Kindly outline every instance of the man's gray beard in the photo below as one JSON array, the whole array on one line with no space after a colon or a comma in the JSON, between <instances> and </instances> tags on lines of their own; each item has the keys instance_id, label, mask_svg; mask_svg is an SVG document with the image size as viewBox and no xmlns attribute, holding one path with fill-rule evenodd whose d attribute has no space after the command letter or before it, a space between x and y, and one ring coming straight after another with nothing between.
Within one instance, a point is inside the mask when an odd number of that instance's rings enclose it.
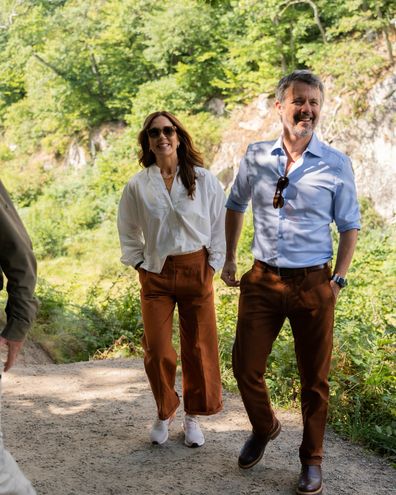
<instances>
[{"instance_id":1,"label":"man's gray beard","mask_svg":"<svg viewBox=\"0 0 396 495\"><path fill-rule=\"evenodd\" d=\"M313 134L313 128L311 127L312 128L301 130L299 130L295 128L293 128L293 134L297 137L305 137Z\"/></svg>"}]
</instances>

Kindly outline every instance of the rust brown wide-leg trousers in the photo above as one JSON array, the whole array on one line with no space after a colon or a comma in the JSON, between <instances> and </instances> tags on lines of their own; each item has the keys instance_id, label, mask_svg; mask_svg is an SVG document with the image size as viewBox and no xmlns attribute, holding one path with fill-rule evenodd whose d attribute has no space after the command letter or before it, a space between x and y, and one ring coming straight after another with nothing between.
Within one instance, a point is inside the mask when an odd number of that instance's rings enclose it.
<instances>
[{"instance_id":1,"label":"rust brown wide-leg trousers","mask_svg":"<svg viewBox=\"0 0 396 495\"><path fill-rule=\"evenodd\" d=\"M281 277L266 268L265 264L256 260L251 270L242 276L240 287L241 289L236 339L233 350L233 366L239 389L254 432L265 437L274 427L275 419L264 377L268 356L286 318L290 321L294 338L295 350L301 383L301 402L303 421L303 437L299 452L301 463L315 465L321 464L323 452L322 446L327 415L329 392L328 376L331 358L335 299L329 282L331 274L329 267L304 273L296 270L292 276Z\"/></svg>"},{"instance_id":2,"label":"rust brown wide-leg trousers","mask_svg":"<svg viewBox=\"0 0 396 495\"><path fill-rule=\"evenodd\" d=\"M180 402L175 386L177 354L172 345L172 326L174 309L177 303L179 316L181 357L183 386L183 398L185 413L193 415L210 415L219 412L222 407L222 397L215 312L212 280L214 272L208 263L208 256L206 248L194 253L168 257L160 274L139 270L141 286L141 302L144 328L143 345L145 352L144 365L158 409L158 417L162 420L169 418L178 408Z\"/></svg>"}]
</instances>

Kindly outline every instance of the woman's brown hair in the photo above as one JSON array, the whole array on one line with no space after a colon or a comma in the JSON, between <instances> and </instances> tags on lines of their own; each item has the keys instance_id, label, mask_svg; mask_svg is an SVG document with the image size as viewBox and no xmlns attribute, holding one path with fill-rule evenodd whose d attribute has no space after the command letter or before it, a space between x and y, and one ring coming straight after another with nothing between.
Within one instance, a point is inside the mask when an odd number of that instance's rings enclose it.
<instances>
[{"instance_id":1,"label":"woman's brown hair","mask_svg":"<svg viewBox=\"0 0 396 495\"><path fill-rule=\"evenodd\" d=\"M203 159L201 154L195 147L191 137L178 119L172 113L165 111L157 111L147 116L144 122L143 127L138 136L138 141L141 147L139 154L139 163L147 168L155 163L155 155L150 149L147 131L150 127L153 120L159 116L163 116L169 119L176 129L180 144L177 149L179 170L178 175L186 189L190 198L194 198L196 176L194 172L194 166L203 167Z\"/></svg>"}]
</instances>

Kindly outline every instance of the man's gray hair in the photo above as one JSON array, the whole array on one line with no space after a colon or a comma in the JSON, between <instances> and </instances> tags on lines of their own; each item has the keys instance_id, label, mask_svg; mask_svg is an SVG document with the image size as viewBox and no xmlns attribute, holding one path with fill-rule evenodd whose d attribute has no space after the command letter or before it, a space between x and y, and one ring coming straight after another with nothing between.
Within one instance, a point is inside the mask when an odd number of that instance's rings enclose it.
<instances>
[{"instance_id":1,"label":"man's gray hair","mask_svg":"<svg viewBox=\"0 0 396 495\"><path fill-rule=\"evenodd\" d=\"M321 103L323 103L324 97L324 87L319 77L314 74L308 70L296 70L291 73L283 77L279 82L276 89L276 99L282 102L284 99L286 90L295 82L302 82L311 86L315 87L319 89L321 94Z\"/></svg>"}]
</instances>

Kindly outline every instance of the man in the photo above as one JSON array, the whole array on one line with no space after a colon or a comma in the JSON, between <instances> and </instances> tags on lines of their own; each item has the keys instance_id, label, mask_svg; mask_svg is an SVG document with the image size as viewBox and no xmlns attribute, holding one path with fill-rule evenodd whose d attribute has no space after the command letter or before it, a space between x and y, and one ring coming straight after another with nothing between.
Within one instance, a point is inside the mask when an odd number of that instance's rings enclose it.
<instances>
[{"instance_id":1,"label":"man","mask_svg":"<svg viewBox=\"0 0 396 495\"><path fill-rule=\"evenodd\" d=\"M3 272L6 276L8 297L6 308L7 322L1 333L0 340L0 345L6 345L8 349L7 359L3 371L7 371L12 367L23 344L24 338L34 319L37 311L37 302L33 294L36 281L36 262L29 237L16 211L6 190L0 180L0 291L3 287Z\"/></svg>"},{"instance_id":2,"label":"man","mask_svg":"<svg viewBox=\"0 0 396 495\"><path fill-rule=\"evenodd\" d=\"M275 105L282 123L283 131L278 141L254 143L248 147L227 202L226 228L227 252L222 278L228 286L238 286L239 282L236 278L236 250L243 223L243 215L250 199L253 207L254 229L253 252L255 259L253 267L240 279L240 297L236 338L233 351L233 369L243 401L253 429L240 454L238 464L243 469L252 468L262 457L267 443L278 436L282 427L273 412L264 378L268 356L286 318L290 320L301 382L301 401L303 421L303 437L299 452L302 467L296 493L314 495L322 494L322 448L329 396L328 376L331 358L334 308L340 289L347 284L345 277L352 258L360 225L360 217L353 174L350 161L345 155L320 141L314 132L319 119L324 96L323 86L318 77L305 69L282 78L278 84ZM332 244L330 225L334 220L339 233L339 246L333 273L331 272Z\"/></svg>"},{"instance_id":3,"label":"man","mask_svg":"<svg viewBox=\"0 0 396 495\"><path fill-rule=\"evenodd\" d=\"M0 337L0 346L8 346L7 357L4 367L4 371L8 371L14 364L19 352L22 347L25 336L33 321L37 310L37 302L33 295L36 281L36 262L29 237L3 185L0 180L0 289L3 289L3 273L6 274L8 298L5 310L8 319ZM0 429L0 494L15 495L34 495L35 491L28 480L24 476L13 458L3 446L2 435Z\"/></svg>"}]
</instances>

